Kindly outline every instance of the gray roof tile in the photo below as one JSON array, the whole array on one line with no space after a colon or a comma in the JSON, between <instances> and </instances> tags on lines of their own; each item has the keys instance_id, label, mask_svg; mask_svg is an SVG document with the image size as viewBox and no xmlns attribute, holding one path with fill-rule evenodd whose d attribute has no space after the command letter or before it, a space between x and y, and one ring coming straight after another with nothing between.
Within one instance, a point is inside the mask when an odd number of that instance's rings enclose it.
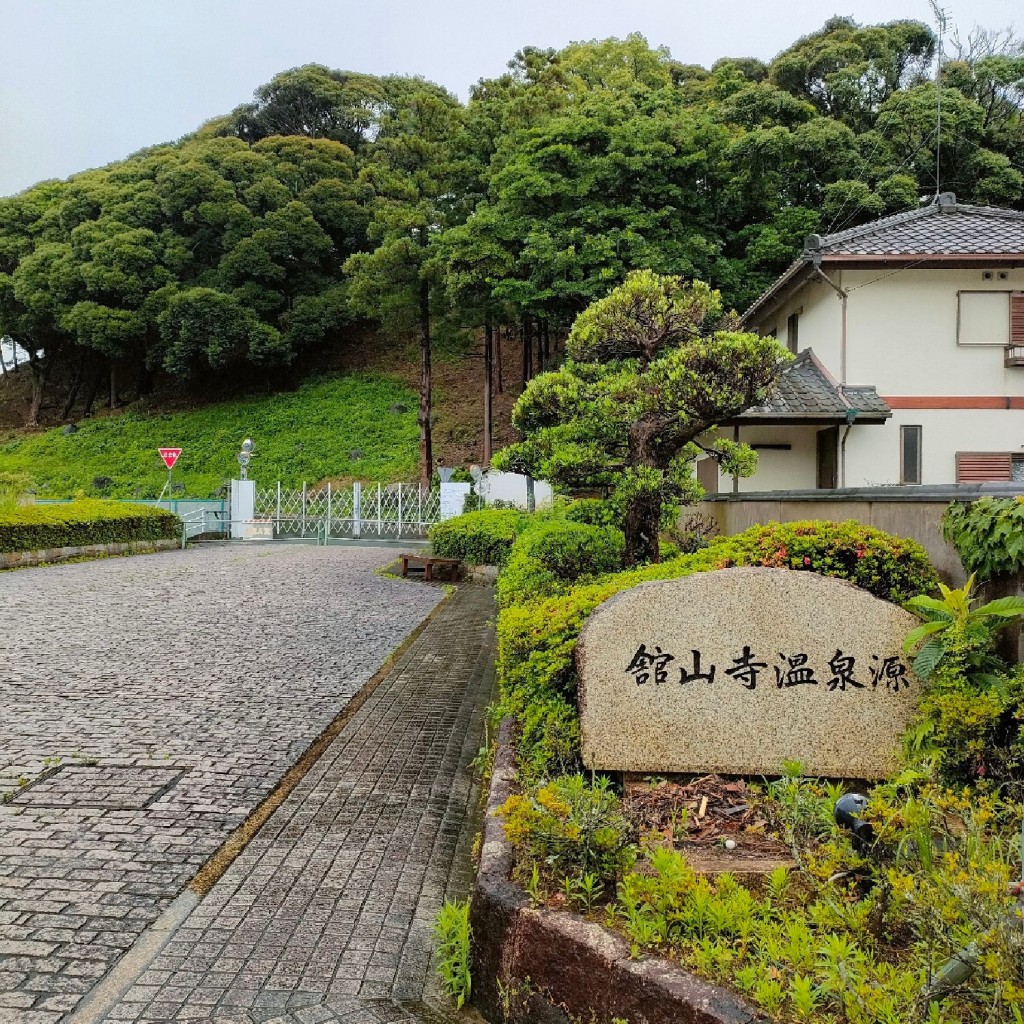
<instances>
[{"instance_id":1,"label":"gray roof tile","mask_svg":"<svg viewBox=\"0 0 1024 1024\"><path fill-rule=\"evenodd\" d=\"M838 257L889 260L896 257L934 257L939 259L953 257L1015 256L1024 261L1024 212L998 208L957 203L954 194L944 194L939 200L919 209L892 215L847 230L820 236L817 248L808 248L774 283L753 302L744 315L744 320L749 323L775 297L784 294L804 281L812 271L812 257L819 255L826 264L830 257Z\"/></svg>"},{"instance_id":2,"label":"gray roof tile","mask_svg":"<svg viewBox=\"0 0 1024 1024\"><path fill-rule=\"evenodd\" d=\"M782 372L774 389L764 405L747 410L737 418L741 423L787 420L828 421L845 422L849 409L856 410L858 420L870 419L881 420L891 416L891 409L871 386L847 386L844 393L828 374L810 349L805 349Z\"/></svg>"},{"instance_id":3,"label":"gray roof tile","mask_svg":"<svg viewBox=\"0 0 1024 1024\"><path fill-rule=\"evenodd\" d=\"M950 195L926 207L890 216L838 233L821 236L820 250L823 256L842 255L886 256L927 254L948 256L953 255L1018 254L1024 256L1024 212L956 203L955 198Z\"/></svg>"}]
</instances>

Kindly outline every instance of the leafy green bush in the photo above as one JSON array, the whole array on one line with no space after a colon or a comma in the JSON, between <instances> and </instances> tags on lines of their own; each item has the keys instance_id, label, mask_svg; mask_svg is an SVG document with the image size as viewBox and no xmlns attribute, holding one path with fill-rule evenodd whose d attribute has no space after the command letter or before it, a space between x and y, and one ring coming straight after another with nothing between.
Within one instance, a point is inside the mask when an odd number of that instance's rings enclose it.
<instances>
[{"instance_id":1,"label":"leafy green bush","mask_svg":"<svg viewBox=\"0 0 1024 1024\"><path fill-rule=\"evenodd\" d=\"M624 555L624 537L620 530L564 520L554 519L540 522L526 530L517 538L497 581L497 598L500 607L562 592L577 581L588 579L621 569Z\"/></svg>"},{"instance_id":2,"label":"leafy green bush","mask_svg":"<svg viewBox=\"0 0 1024 1024\"><path fill-rule=\"evenodd\" d=\"M635 848L628 843L631 828L607 779L602 777L592 786L579 774L556 778L548 783L509 797L498 812L505 820L504 829L510 841L531 865L543 865L544 880L579 879L593 894L598 887L612 886L635 859ZM589 875L594 880L590 883L583 881Z\"/></svg>"},{"instance_id":3,"label":"leafy green bush","mask_svg":"<svg viewBox=\"0 0 1024 1024\"><path fill-rule=\"evenodd\" d=\"M440 557L457 558L471 565L491 565L502 566L508 558L514 542L526 519L526 513L512 509L482 509L462 514L441 522L431 528L430 537L433 552Z\"/></svg>"},{"instance_id":4,"label":"leafy green bush","mask_svg":"<svg viewBox=\"0 0 1024 1024\"><path fill-rule=\"evenodd\" d=\"M907 604L925 622L906 637L905 650L917 650L913 670L928 683L920 706L918 723L907 736L907 747L912 759L929 761L945 782L962 783L982 777L1000 783L1019 781L1024 774L1024 667L1008 668L996 654L996 632L1012 620L1024 616L1024 597L1006 597L975 607L972 577L963 588L954 591L940 584L941 598L918 596Z\"/></svg>"},{"instance_id":5,"label":"leafy green bush","mask_svg":"<svg viewBox=\"0 0 1024 1024\"><path fill-rule=\"evenodd\" d=\"M30 551L61 547L177 538L181 536L181 520L168 511L146 506L93 499L86 499L65 504L7 507L0 510L0 552Z\"/></svg>"},{"instance_id":6,"label":"leafy green bush","mask_svg":"<svg viewBox=\"0 0 1024 1024\"><path fill-rule=\"evenodd\" d=\"M716 539L707 550L718 552L726 564L775 566L845 579L886 600L900 603L918 594L934 592L938 584L937 575L923 547L912 540L899 538L853 520L843 522L807 521L758 525L732 537Z\"/></svg>"},{"instance_id":7,"label":"leafy green bush","mask_svg":"<svg viewBox=\"0 0 1024 1024\"><path fill-rule=\"evenodd\" d=\"M622 526L622 517L621 510L608 501L599 499L577 499L566 504L564 508L564 516L568 521L594 526L614 527L621 530Z\"/></svg>"},{"instance_id":8,"label":"leafy green bush","mask_svg":"<svg viewBox=\"0 0 1024 1024\"><path fill-rule=\"evenodd\" d=\"M943 537L955 547L966 570L985 582L997 575L1019 572L1024 568L1024 497L1000 499L984 497L968 504L953 503L945 510L942 521Z\"/></svg>"}]
</instances>

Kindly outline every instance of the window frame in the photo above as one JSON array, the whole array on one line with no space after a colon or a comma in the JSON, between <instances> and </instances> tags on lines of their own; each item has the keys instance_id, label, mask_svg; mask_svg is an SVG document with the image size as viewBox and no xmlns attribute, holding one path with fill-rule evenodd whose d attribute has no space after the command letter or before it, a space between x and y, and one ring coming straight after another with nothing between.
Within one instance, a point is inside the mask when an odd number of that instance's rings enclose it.
<instances>
[{"instance_id":1,"label":"window frame","mask_svg":"<svg viewBox=\"0 0 1024 1024\"><path fill-rule=\"evenodd\" d=\"M786 328L786 343L788 351L795 355L799 353L799 321L802 310L797 310L787 315Z\"/></svg>"},{"instance_id":2,"label":"window frame","mask_svg":"<svg viewBox=\"0 0 1024 1024\"><path fill-rule=\"evenodd\" d=\"M1013 296L1017 292L1013 289L1006 289L995 288L991 289L957 289L957 308L956 341L957 347L970 349L979 348L1006 348L1011 344L1013 311ZM1002 342L965 342L961 340L963 324L962 301L961 297L966 294L1004 295L1007 299L1006 341Z\"/></svg>"},{"instance_id":3,"label":"window frame","mask_svg":"<svg viewBox=\"0 0 1024 1024\"><path fill-rule=\"evenodd\" d=\"M899 451L900 485L915 486L921 485L923 474L923 461L922 457L923 439L923 429L921 424L900 424ZM916 431L917 443L915 473L917 479L908 479L906 452L906 439L910 431Z\"/></svg>"}]
</instances>

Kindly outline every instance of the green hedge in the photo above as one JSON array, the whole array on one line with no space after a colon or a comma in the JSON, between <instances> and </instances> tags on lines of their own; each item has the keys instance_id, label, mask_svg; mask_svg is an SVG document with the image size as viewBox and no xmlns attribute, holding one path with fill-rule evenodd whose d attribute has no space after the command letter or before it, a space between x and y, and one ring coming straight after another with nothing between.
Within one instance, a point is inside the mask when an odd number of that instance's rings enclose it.
<instances>
[{"instance_id":1,"label":"green hedge","mask_svg":"<svg viewBox=\"0 0 1024 1024\"><path fill-rule=\"evenodd\" d=\"M148 506L92 499L84 499L65 504L0 508L0 552L32 551L52 548L177 538L181 536L181 520L168 511Z\"/></svg>"},{"instance_id":2,"label":"green hedge","mask_svg":"<svg viewBox=\"0 0 1024 1024\"><path fill-rule=\"evenodd\" d=\"M717 552L722 565L760 565L786 568L846 579L885 600L901 603L918 594L934 592L938 585L937 575L924 548L917 542L891 535L853 520L841 521L803 521L757 525L735 536L716 538L706 550Z\"/></svg>"},{"instance_id":3,"label":"green hedge","mask_svg":"<svg viewBox=\"0 0 1024 1024\"><path fill-rule=\"evenodd\" d=\"M528 520L527 514L516 509L482 509L457 516L437 524L429 531L433 552L440 557L456 558L472 565L503 565L508 558L517 535Z\"/></svg>"},{"instance_id":4,"label":"green hedge","mask_svg":"<svg viewBox=\"0 0 1024 1024\"><path fill-rule=\"evenodd\" d=\"M624 554L624 535L617 529L558 519L540 521L517 538L497 581L497 597L500 608L569 590L575 583L622 569Z\"/></svg>"}]
</instances>

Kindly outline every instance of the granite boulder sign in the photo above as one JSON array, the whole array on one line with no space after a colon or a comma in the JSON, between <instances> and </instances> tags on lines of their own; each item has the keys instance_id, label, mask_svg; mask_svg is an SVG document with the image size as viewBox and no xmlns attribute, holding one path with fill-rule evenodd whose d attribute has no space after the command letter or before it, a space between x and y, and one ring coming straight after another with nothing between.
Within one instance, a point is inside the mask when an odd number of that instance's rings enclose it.
<instances>
[{"instance_id":1,"label":"granite boulder sign","mask_svg":"<svg viewBox=\"0 0 1024 1024\"><path fill-rule=\"evenodd\" d=\"M583 761L588 768L642 772L716 772L734 774L778 774L784 761L799 761L807 774L862 778L882 778L896 768L899 739L914 715L922 689L902 648L904 637L919 622L912 614L845 581L810 573L773 568L743 567L642 584L612 597L590 616L577 647Z\"/></svg>"}]
</instances>

